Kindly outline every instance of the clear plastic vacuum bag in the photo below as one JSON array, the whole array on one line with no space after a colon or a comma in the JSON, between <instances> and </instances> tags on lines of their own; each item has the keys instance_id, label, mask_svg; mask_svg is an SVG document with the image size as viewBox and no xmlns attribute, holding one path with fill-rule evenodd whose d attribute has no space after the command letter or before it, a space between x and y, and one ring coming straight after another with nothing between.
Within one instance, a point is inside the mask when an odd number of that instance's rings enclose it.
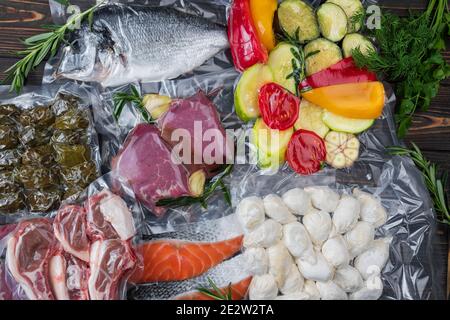
<instances>
[{"instance_id":1,"label":"clear plastic vacuum bag","mask_svg":"<svg viewBox=\"0 0 450 320\"><path fill-rule=\"evenodd\" d=\"M136 249L136 245L142 220L142 212L130 188L123 184L118 184L118 180L110 175L106 175L94 181L78 198L64 203L54 215L44 218L25 218L14 224L0 226L0 299L28 300L114 300L126 298L127 279L142 268L141 255Z\"/></svg>"},{"instance_id":2,"label":"clear plastic vacuum bag","mask_svg":"<svg viewBox=\"0 0 450 320\"><path fill-rule=\"evenodd\" d=\"M8 86L1 87L0 112L0 224L9 223L24 215L33 214L48 214L58 208L61 201L77 194L98 177L100 173L100 149L93 119L93 110L98 103L98 95L84 86L68 83L60 86L26 87L20 96L10 92Z\"/></svg>"}]
</instances>

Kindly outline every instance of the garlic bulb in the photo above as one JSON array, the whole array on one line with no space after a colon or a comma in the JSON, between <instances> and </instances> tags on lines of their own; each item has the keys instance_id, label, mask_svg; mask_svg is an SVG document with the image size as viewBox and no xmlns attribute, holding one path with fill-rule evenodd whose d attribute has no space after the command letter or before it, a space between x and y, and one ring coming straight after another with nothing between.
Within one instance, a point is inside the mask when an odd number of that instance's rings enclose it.
<instances>
[{"instance_id":1,"label":"garlic bulb","mask_svg":"<svg viewBox=\"0 0 450 320\"><path fill-rule=\"evenodd\" d=\"M291 222L296 221L296 217L291 213L289 209L283 201L282 198L277 195L273 194L269 194L263 199L265 211L267 216L282 224L286 224Z\"/></svg>"},{"instance_id":2,"label":"garlic bulb","mask_svg":"<svg viewBox=\"0 0 450 320\"><path fill-rule=\"evenodd\" d=\"M284 193L282 197L283 201L292 212L297 215L304 215L308 213L312 206L311 201L311 196L306 192L302 189L298 188L294 188Z\"/></svg>"},{"instance_id":3,"label":"garlic bulb","mask_svg":"<svg viewBox=\"0 0 450 320\"><path fill-rule=\"evenodd\" d=\"M240 202L237 208L236 213L239 221L243 228L247 231L253 230L264 222L265 218L264 203L259 197L253 196L244 199Z\"/></svg>"},{"instance_id":4,"label":"garlic bulb","mask_svg":"<svg viewBox=\"0 0 450 320\"><path fill-rule=\"evenodd\" d=\"M340 132L330 131L325 138L325 144L327 153L326 156L326 162L333 167L337 169L347 168L352 166L354 162L358 159L359 155L360 142L357 137L352 134Z\"/></svg>"}]
</instances>

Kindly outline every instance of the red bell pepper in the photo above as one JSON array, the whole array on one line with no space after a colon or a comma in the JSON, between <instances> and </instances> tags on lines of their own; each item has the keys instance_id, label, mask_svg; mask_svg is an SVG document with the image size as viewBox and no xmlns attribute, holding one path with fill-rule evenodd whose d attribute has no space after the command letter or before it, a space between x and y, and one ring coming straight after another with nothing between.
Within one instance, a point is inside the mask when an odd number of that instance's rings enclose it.
<instances>
[{"instance_id":1,"label":"red bell pepper","mask_svg":"<svg viewBox=\"0 0 450 320\"><path fill-rule=\"evenodd\" d=\"M321 169L323 163L326 159L326 147L323 139L313 132L308 130L298 129L293 135L290 140L286 154L286 158L289 165L296 173L303 175L308 175L317 172Z\"/></svg>"},{"instance_id":2,"label":"red bell pepper","mask_svg":"<svg viewBox=\"0 0 450 320\"><path fill-rule=\"evenodd\" d=\"M266 125L272 129L285 130L293 127L298 117L299 111L300 99L281 86L275 83L269 83L261 87L259 92L258 101L259 108L263 119Z\"/></svg>"},{"instance_id":3,"label":"red bell pepper","mask_svg":"<svg viewBox=\"0 0 450 320\"><path fill-rule=\"evenodd\" d=\"M252 19L249 0L234 0L232 4L228 24L228 37L234 64L237 70L242 71L257 63L266 63L268 59L268 52L259 40L257 32Z\"/></svg>"},{"instance_id":4,"label":"red bell pepper","mask_svg":"<svg viewBox=\"0 0 450 320\"><path fill-rule=\"evenodd\" d=\"M309 76L299 84L300 91L303 91L311 89L334 85L350 83L368 82L377 81L376 74L365 69L361 69L356 66L352 57L348 57L333 65L323 70Z\"/></svg>"}]
</instances>

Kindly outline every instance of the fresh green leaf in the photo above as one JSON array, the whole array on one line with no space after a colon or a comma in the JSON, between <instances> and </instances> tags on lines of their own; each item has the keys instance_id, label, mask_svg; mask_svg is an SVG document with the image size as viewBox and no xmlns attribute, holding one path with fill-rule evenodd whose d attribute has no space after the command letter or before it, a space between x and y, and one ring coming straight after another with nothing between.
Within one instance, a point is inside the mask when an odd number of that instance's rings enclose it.
<instances>
[{"instance_id":1,"label":"fresh green leaf","mask_svg":"<svg viewBox=\"0 0 450 320\"><path fill-rule=\"evenodd\" d=\"M198 288L197 290L201 293L215 300L232 300L232 291L231 282L227 287L226 291L219 288L215 283L210 277L208 277L208 281L209 285L212 288Z\"/></svg>"}]
</instances>

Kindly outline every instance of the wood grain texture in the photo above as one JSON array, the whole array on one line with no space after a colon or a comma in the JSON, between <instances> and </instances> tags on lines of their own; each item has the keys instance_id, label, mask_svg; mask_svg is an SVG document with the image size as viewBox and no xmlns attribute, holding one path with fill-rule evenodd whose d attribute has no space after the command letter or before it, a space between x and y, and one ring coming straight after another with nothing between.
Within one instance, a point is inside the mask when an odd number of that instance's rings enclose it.
<instances>
[{"instance_id":1,"label":"wood grain texture","mask_svg":"<svg viewBox=\"0 0 450 320\"><path fill-rule=\"evenodd\" d=\"M40 26L51 22L48 0L1 0L0 8L0 80L4 81L5 75L3 71L18 60L13 53L24 48L20 40L44 31ZM406 139L407 143L414 141L424 152L429 159L441 165L442 169L450 171L450 79L447 79L442 85L437 97L433 101L429 109L425 112L418 112L413 121L413 125ZM382 7L396 14L404 16L410 12L418 13L425 8L428 2L427 0L380 0ZM436 253L442 261L449 261L448 244L450 236L448 229L441 225L437 228L435 243ZM28 84L41 84L43 67L41 65L37 70L32 72L28 80ZM449 285L447 290L450 298L450 271L446 274L440 275L442 288L447 288L446 278ZM450 38L448 38L446 51L443 56L450 62ZM93 1L83 0L71 0L75 4L82 4L82 7L86 7L88 3L93 3Z\"/></svg>"}]
</instances>

